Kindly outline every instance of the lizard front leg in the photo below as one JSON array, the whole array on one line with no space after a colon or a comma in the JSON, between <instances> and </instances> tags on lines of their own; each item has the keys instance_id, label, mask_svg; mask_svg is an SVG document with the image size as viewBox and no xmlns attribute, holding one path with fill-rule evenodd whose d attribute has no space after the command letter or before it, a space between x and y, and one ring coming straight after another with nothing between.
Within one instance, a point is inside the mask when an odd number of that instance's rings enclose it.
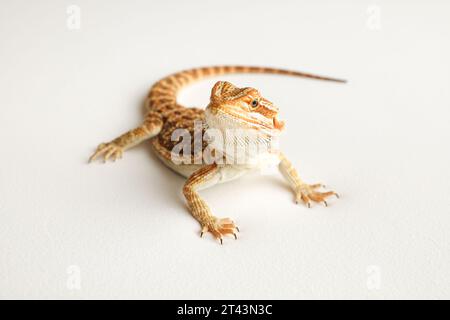
<instances>
[{"instance_id":1,"label":"lizard front leg","mask_svg":"<svg viewBox=\"0 0 450 320\"><path fill-rule=\"evenodd\" d=\"M162 128L163 122L159 115L155 113L148 113L142 125L125 133L108 143L101 143L97 148L94 154L90 157L89 162L90 162L103 155L105 163L111 156L114 161L118 158L121 158L124 151L138 144L143 141L156 136Z\"/></svg>"},{"instance_id":2,"label":"lizard front leg","mask_svg":"<svg viewBox=\"0 0 450 320\"><path fill-rule=\"evenodd\" d=\"M236 231L240 231L239 230L232 220L228 218L220 219L212 215L211 211L207 204L200 196L197 191L215 185L221 181L221 168L215 163L202 167L191 175L186 182L183 188L183 193L187 201L190 211L193 216L201 225L201 236L206 232L212 233L215 238L220 240L221 245L223 242L223 236L228 234L233 235L237 240Z\"/></svg>"},{"instance_id":3,"label":"lizard front leg","mask_svg":"<svg viewBox=\"0 0 450 320\"><path fill-rule=\"evenodd\" d=\"M326 198L333 195L339 197L337 193L333 191L322 192L318 192L317 189L324 186L319 183L310 185L303 182L300 178L296 170L291 163L285 156L282 152L278 155L280 156L279 170L288 181L295 194L295 199L296 203L303 202L309 207L311 201L317 202L321 202L327 206Z\"/></svg>"}]
</instances>

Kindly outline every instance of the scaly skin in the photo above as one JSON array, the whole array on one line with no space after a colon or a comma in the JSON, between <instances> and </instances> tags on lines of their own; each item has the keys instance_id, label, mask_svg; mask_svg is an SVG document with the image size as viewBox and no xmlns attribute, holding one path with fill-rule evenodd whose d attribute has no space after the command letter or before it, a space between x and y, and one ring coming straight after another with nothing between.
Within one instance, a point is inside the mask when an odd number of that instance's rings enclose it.
<instances>
[{"instance_id":1,"label":"scaly skin","mask_svg":"<svg viewBox=\"0 0 450 320\"><path fill-rule=\"evenodd\" d=\"M198 195L198 190L229 180L237 178L249 170L233 164L204 163L196 166L187 164L175 164L171 157L171 151L178 142L171 139L174 129L186 129L194 136L194 121L204 121L211 127L231 125L254 130L264 135L267 131L278 132L283 129L284 123L278 119L278 108L261 96L255 88L239 88L228 82L218 81L212 90L210 103L206 110L195 108L187 108L177 103L177 95L180 89L193 82L208 77L234 73L264 73L288 75L337 82L345 82L345 80L319 76L307 73L261 67L229 66L214 66L187 70L165 77L153 85L145 102L147 113L142 124L107 143L101 143L89 160L90 162L102 156L105 162L109 159L115 160L122 157L123 152L133 146L150 139L153 148L164 163L174 170L188 177L183 192L193 217L201 224L201 235L208 231L222 243L224 236L230 234L236 238L237 227L230 218L220 219L214 216L205 201ZM316 191L322 184L309 185L303 182L295 169L283 153L278 152L279 169L289 183L295 195L296 203L301 201L309 207L311 202L321 202L327 205L326 198L337 194L333 191L321 192ZM192 161L202 159L202 153L209 144L203 142L200 149L191 148L191 154L187 155ZM202 128L202 136L206 128Z\"/></svg>"}]
</instances>

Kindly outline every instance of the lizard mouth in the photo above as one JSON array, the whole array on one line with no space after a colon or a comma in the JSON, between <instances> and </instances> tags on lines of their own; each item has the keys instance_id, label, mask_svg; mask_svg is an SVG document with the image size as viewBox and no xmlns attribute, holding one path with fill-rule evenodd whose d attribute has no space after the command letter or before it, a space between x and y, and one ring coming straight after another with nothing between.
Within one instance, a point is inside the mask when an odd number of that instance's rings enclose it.
<instances>
[{"instance_id":1,"label":"lizard mouth","mask_svg":"<svg viewBox=\"0 0 450 320\"><path fill-rule=\"evenodd\" d=\"M230 110L225 111L220 109L215 112L211 112L208 108L206 111L206 122L209 128L224 129L256 129L269 135L275 135L284 129L284 121L279 120L276 114L272 118L267 118L259 114L257 118L255 115L249 116L243 115L242 113L234 112Z\"/></svg>"},{"instance_id":2,"label":"lizard mouth","mask_svg":"<svg viewBox=\"0 0 450 320\"><path fill-rule=\"evenodd\" d=\"M273 124L274 128L281 131L282 130L283 130L285 125L284 121L280 121L276 115L273 119Z\"/></svg>"}]
</instances>

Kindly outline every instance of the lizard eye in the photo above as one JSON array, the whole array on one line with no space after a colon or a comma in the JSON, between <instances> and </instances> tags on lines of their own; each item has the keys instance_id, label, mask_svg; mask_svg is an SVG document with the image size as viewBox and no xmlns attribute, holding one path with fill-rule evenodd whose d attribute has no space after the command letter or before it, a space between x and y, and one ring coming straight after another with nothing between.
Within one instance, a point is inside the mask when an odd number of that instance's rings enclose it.
<instances>
[{"instance_id":1,"label":"lizard eye","mask_svg":"<svg viewBox=\"0 0 450 320\"><path fill-rule=\"evenodd\" d=\"M252 107L255 108L257 107L259 103L258 100L256 100L256 99L252 101L251 104Z\"/></svg>"}]
</instances>

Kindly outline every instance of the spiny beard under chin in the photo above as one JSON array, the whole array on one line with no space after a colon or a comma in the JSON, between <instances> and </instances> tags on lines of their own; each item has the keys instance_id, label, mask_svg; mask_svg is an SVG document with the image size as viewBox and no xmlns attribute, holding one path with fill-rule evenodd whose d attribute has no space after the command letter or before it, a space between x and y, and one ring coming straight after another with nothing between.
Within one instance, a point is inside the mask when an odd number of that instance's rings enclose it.
<instances>
[{"instance_id":1,"label":"spiny beard under chin","mask_svg":"<svg viewBox=\"0 0 450 320\"><path fill-rule=\"evenodd\" d=\"M219 112L213 115L207 112L205 125L207 140L209 145L219 152L232 159L238 159L247 164L257 162L262 155L273 154L278 150L278 131L265 128L257 129L250 127L243 121L226 114Z\"/></svg>"}]
</instances>

